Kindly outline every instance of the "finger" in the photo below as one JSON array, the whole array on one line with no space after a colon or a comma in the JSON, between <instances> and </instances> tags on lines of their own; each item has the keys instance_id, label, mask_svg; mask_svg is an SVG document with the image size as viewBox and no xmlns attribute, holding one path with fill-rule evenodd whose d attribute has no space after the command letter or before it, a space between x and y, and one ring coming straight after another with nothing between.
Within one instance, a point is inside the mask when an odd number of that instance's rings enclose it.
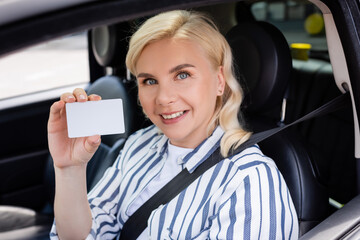
<instances>
[{"instance_id":1,"label":"finger","mask_svg":"<svg viewBox=\"0 0 360 240\"><path fill-rule=\"evenodd\" d=\"M100 135L96 135L88 137L87 137L84 144L84 147L87 152L93 154L97 149L101 142L101 139Z\"/></svg>"},{"instance_id":2,"label":"finger","mask_svg":"<svg viewBox=\"0 0 360 240\"><path fill-rule=\"evenodd\" d=\"M86 93L84 89L78 88L76 88L73 92L73 94L77 100L79 102L83 102L87 101L87 97L88 98Z\"/></svg>"},{"instance_id":3,"label":"finger","mask_svg":"<svg viewBox=\"0 0 360 240\"><path fill-rule=\"evenodd\" d=\"M98 101L102 99L101 96L100 96L96 94L92 94L88 96L88 100L91 101Z\"/></svg>"},{"instance_id":4,"label":"finger","mask_svg":"<svg viewBox=\"0 0 360 240\"><path fill-rule=\"evenodd\" d=\"M65 93L61 95L60 99L63 101L67 103L71 103L76 101L76 99L72 93Z\"/></svg>"},{"instance_id":5,"label":"finger","mask_svg":"<svg viewBox=\"0 0 360 240\"><path fill-rule=\"evenodd\" d=\"M52 121L54 121L60 118L61 116L61 110L64 109L65 103L65 102L61 100L59 101L58 101L52 104L51 108L50 106L49 122Z\"/></svg>"}]
</instances>

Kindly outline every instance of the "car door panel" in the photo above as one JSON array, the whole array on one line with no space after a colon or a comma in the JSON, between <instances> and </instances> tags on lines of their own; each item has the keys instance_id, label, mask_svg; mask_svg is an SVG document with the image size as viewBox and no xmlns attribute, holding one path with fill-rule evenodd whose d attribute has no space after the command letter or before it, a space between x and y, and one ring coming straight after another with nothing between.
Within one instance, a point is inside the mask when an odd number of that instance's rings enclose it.
<instances>
[{"instance_id":1,"label":"car door panel","mask_svg":"<svg viewBox=\"0 0 360 240\"><path fill-rule=\"evenodd\" d=\"M0 205L14 205L28 207L37 210L42 208L46 199L45 189L45 184L43 179L45 163L49 155L47 141L47 123L50 106L54 100L50 100L13 108L0 111L0 128L2 132L0 154Z\"/></svg>"}]
</instances>

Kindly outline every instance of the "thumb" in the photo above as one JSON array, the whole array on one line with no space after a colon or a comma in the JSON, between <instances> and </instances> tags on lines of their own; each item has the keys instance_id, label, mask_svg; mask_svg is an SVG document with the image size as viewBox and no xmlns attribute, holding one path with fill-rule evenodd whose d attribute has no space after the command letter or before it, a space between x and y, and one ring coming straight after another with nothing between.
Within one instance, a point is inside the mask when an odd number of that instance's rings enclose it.
<instances>
[{"instance_id":1,"label":"thumb","mask_svg":"<svg viewBox=\"0 0 360 240\"><path fill-rule=\"evenodd\" d=\"M95 153L95 152L99 146L101 142L101 138L100 135L95 135L86 138L84 146L86 151L92 154Z\"/></svg>"}]
</instances>

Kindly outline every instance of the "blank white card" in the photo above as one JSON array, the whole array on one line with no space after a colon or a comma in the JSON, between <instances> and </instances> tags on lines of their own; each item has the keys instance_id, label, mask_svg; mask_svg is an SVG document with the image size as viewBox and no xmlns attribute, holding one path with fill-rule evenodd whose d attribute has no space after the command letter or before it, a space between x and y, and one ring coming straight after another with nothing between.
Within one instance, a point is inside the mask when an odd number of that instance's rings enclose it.
<instances>
[{"instance_id":1,"label":"blank white card","mask_svg":"<svg viewBox=\"0 0 360 240\"><path fill-rule=\"evenodd\" d=\"M125 132L125 128L123 110L123 104L121 99L108 99L110 100L92 101L83 102L67 103L66 105L66 109L68 132L69 138L73 138L97 135L104 135L124 133Z\"/></svg>"}]
</instances>

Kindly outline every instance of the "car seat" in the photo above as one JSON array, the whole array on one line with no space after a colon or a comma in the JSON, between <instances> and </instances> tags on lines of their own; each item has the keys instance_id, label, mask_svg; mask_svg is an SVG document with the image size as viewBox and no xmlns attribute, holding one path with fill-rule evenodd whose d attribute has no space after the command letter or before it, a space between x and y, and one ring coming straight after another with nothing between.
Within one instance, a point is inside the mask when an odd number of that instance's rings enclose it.
<instances>
[{"instance_id":1,"label":"car seat","mask_svg":"<svg viewBox=\"0 0 360 240\"><path fill-rule=\"evenodd\" d=\"M102 142L95 154L88 164L87 169L87 186L89 191L98 182L108 167L112 165L123 146L128 136L139 127L140 119L134 119L137 113L139 108L136 103L136 97L132 97L129 92L135 90L134 81L130 81L124 77L111 74L99 78L86 89L88 94L98 94L104 99L122 98L123 102L125 128L125 132L121 134L102 136ZM33 210L14 206L0 206L0 239L48 239L51 226L53 222L52 207L55 191L55 178L51 156L50 155L45 168L44 181L47 185L48 197L48 204L42 213L38 213ZM106 69L110 67L113 69L112 73L116 73L120 75L119 69L124 70L124 60L126 52L127 40L123 34L128 34L128 31L118 33L118 29L124 30L124 22L121 25L107 26L100 27L92 30L91 34L92 42L91 49L94 54L99 65ZM110 40L111 43L104 42L104 39ZM104 32L109 35L104 38ZM123 76L127 75L123 70ZM107 46L106 51L104 47Z\"/></svg>"},{"instance_id":2,"label":"car seat","mask_svg":"<svg viewBox=\"0 0 360 240\"><path fill-rule=\"evenodd\" d=\"M282 103L291 74L292 66L292 61L289 47L282 33L275 27L269 23L252 20L240 22L227 33L226 37L233 51L236 68L241 75L241 83L244 87L245 97L241 108L249 129L255 132L277 127L279 123ZM312 159L312 153L307 149L306 144L300 137L287 130L270 137L259 144L263 152L275 161L287 184L297 212L299 222L300 236L309 230L326 217L328 206L328 197L326 189L321 183Z\"/></svg>"},{"instance_id":3,"label":"car seat","mask_svg":"<svg viewBox=\"0 0 360 240\"><path fill-rule=\"evenodd\" d=\"M346 107L342 109L322 117L312 119L293 128L304 137L312 150L323 156L316 162L322 180L327 186L329 190L329 197L342 204L346 204L357 195L357 174L356 161L354 157L355 148L355 144L351 144L354 140L354 121L351 100L349 99ZM287 112L286 117L287 121L292 121L304 115L311 110L326 103L342 94L335 82L331 63L320 59L311 58L306 61L293 59L293 71L287 101ZM339 208L334 204L333 211Z\"/></svg>"}]
</instances>

